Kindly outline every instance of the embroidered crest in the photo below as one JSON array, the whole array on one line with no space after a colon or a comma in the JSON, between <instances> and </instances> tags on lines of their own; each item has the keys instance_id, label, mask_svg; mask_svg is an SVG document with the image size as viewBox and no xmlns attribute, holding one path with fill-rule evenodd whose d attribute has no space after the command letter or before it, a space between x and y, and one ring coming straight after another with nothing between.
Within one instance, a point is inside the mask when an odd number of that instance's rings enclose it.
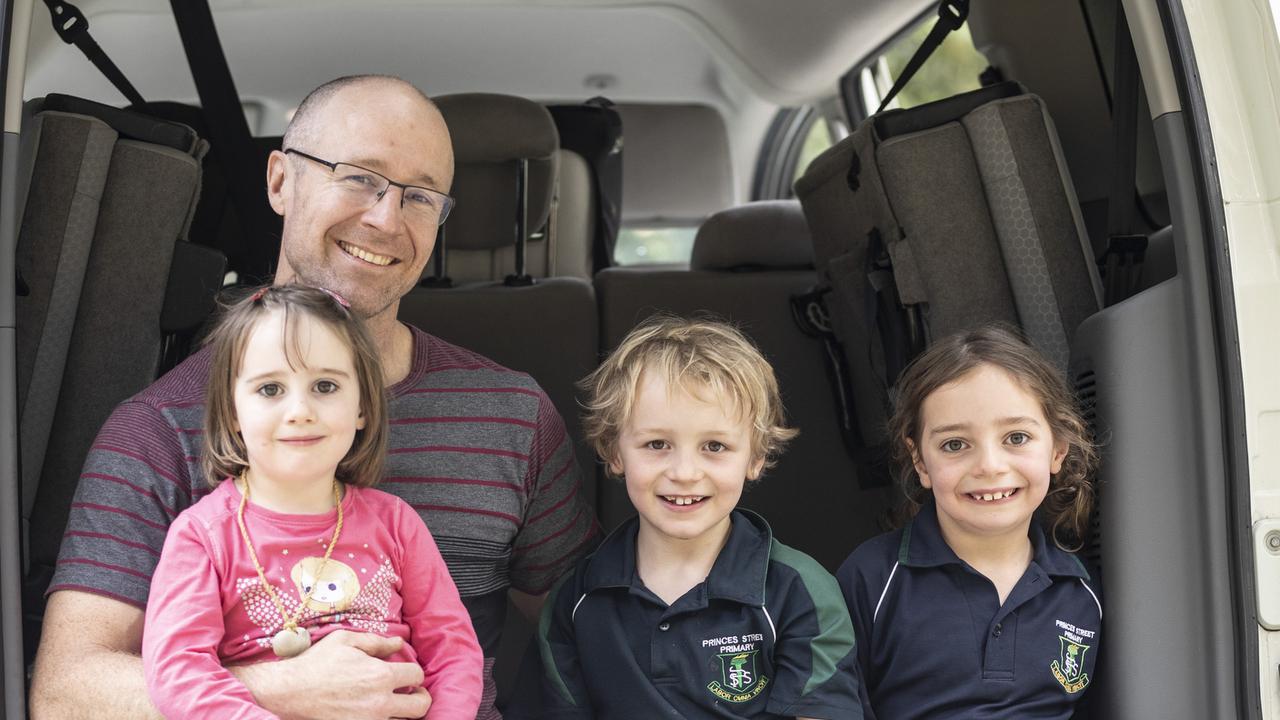
<instances>
[{"instance_id":1,"label":"embroidered crest","mask_svg":"<svg viewBox=\"0 0 1280 720\"><path fill-rule=\"evenodd\" d=\"M1079 692L1087 687L1090 681L1088 675L1084 671L1084 658L1090 647L1073 640L1064 634L1059 636L1060 644L1060 657L1052 662L1050 668L1055 678L1062 686L1067 693L1073 694Z\"/></svg>"},{"instance_id":2,"label":"embroidered crest","mask_svg":"<svg viewBox=\"0 0 1280 720\"><path fill-rule=\"evenodd\" d=\"M760 676L757 671L756 660L759 650L719 654L721 678L708 684L707 689L721 699L729 702L738 703L746 702L755 698L765 689L769 682L769 678Z\"/></svg>"}]
</instances>

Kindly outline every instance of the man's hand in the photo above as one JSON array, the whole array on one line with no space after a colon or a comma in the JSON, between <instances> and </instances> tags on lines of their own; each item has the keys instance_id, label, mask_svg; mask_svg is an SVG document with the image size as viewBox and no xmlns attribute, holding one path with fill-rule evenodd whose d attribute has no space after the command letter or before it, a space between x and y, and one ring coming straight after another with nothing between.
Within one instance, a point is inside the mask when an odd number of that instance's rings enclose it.
<instances>
[{"instance_id":1,"label":"man's hand","mask_svg":"<svg viewBox=\"0 0 1280 720\"><path fill-rule=\"evenodd\" d=\"M417 663L385 661L403 646L400 639L340 630L329 634L299 656L278 662L231 668L232 672L252 691L259 704L286 719L333 720L386 720L390 718L423 718L431 704L430 694L422 687L423 671ZM412 692L395 692L403 688L413 688Z\"/></svg>"}]
</instances>

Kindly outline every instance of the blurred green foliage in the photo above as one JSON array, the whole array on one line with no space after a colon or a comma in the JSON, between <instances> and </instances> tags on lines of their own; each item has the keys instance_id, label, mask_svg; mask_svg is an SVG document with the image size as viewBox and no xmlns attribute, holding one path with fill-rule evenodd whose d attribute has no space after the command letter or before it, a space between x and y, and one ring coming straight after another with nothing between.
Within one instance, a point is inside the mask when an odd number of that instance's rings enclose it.
<instances>
[{"instance_id":1,"label":"blurred green foliage","mask_svg":"<svg viewBox=\"0 0 1280 720\"><path fill-rule=\"evenodd\" d=\"M948 35L909 82L897 96L898 107L907 108L980 88L978 75L990 64L974 47L968 26L965 25ZM931 16L888 50L884 57L891 79L896 79L931 29L936 18Z\"/></svg>"}]
</instances>

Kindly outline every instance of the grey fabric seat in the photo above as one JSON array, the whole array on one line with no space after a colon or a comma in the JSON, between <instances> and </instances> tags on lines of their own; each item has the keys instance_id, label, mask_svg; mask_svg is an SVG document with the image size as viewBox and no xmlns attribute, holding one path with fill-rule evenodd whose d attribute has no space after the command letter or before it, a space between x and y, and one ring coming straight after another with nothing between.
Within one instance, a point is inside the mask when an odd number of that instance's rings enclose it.
<instances>
[{"instance_id":1,"label":"grey fabric seat","mask_svg":"<svg viewBox=\"0 0 1280 720\"><path fill-rule=\"evenodd\" d=\"M782 541L815 557L833 571L857 544L878 532L877 513L885 506L881 491L860 491L856 465L845 449L836 422L838 408L828 379L823 342L803 334L791 316L790 296L808 291L817 282L806 223L799 204L791 200L750 203L714 214L702 225L695 240L690 271L611 268L597 274L595 281L601 309L603 350L614 348L628 331L656 311L688 316L706 312L734 323L756 342L776 371L790 423L802 431L773 469L743 495L742 505L760 511ZM620 480L603 480L600 488L602 524L611 528L633 513Z\"/></svg>"},{"instance_id":2,"label":"grey fabric seat","mask_svg":"<svg viewBox=\"0 0 1280 720\"><path fill-rule=\"evenodd\" d=\"M29 555L28 612L38 616L43 590L56 558L82 462L97 431L115 405L155 379L169 335L199 324L221 282L223 261L218 252L190 246L185 240L199 188L200 161L208 145L188 128L72 98L50 97L28 117L22 135L31 174L18 240L18 266L30 293L18 299L18 363L24 518L28 523Z\"/></svg>"}]
</instances>

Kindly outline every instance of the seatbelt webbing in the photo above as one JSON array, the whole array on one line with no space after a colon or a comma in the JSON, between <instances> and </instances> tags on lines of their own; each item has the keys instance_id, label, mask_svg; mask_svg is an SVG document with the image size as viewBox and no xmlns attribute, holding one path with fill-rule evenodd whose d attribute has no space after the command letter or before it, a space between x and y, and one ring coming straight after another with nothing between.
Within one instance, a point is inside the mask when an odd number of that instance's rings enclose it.
<instances>
[{"instance_id":1,"label":"seatbelt webbing","mask_svg":"<svg viewBox=\"0 0 1280 720\"><path fill-rule=\"evenodd\" d=\"M228 187L236 208L242 231L237 254L248 257L250 269L267 268L275 258L268 239L273 219L266 215L271 211L263 195L265 168L261 165L235 85L224 54L207 0L171 0L171 5L203 110L208 121L210 138L228 180ZM266 280L255 277L251 281Z\"/></svg>"},{"instance_id":2,"label":"seatbelt webbing","mask_svg":"<svg viewBox=\"0 0 1280 720\"><path fill-rule=\"evenodd\" d=\"M949 33L961 27L967 18L969 10L969 0L942 0L938 9L938 19L920 46L912 56L875 112L882 112L899 92L905 87L914 75L942 42Z\"/></svg>"},{"instance_id":3,"label":"seatbelt webbing","mask_svg":"<svg viewBox=\"0 0 1280 720\"><path fill-rule=\"evenodd\" d=\"M140 105L145 102L140 94L98 44L89 33L89 25L82 12L75 5L57 0L43 0L50 11L52 24L56 33L65 42L76 46L133 105Z\"/></svg>"}]
</instances>

